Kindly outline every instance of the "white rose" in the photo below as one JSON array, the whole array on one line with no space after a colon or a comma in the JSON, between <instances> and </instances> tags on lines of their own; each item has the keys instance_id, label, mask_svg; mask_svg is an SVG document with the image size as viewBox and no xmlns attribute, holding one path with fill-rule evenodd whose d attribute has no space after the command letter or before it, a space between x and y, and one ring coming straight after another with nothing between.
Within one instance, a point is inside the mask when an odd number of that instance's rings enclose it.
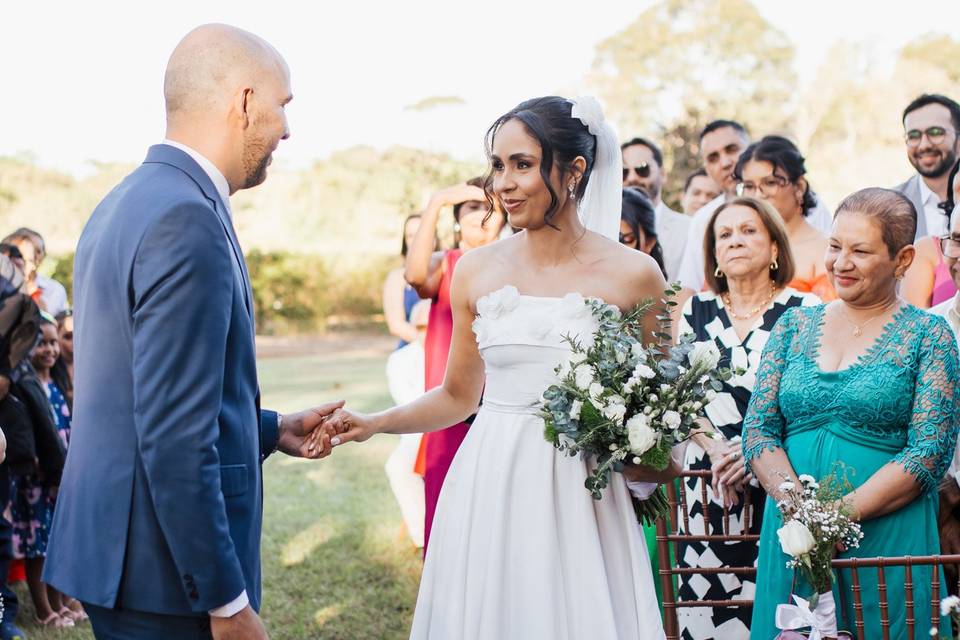
<instances>
[{"instance_id":1,"label":"white rose","mask_svg":"<svg viewBox=\"0 0 960 640\"><path fill-rule=\"evenodd\" d=\"M783 552L792 557L797 558L807 553L813 549L816 543L808 528L802 523L796 520L791 520L782 527L777 530L777 535L780 541Z\"/></svg>"},{"instance_id":2,"label":"white rose","mask_svg":"<svg viewBox=\"0 0 960 640\"><path fill-rule=\"evenodd\" d=\"M681 424L682 420L681 415L675 411L669 410L663 413L662 420L665 426L672 430L678 429Z\"/></svg>"},{"instance_id":3,"label":"white rose","mask_svg":"<svg viewBox=\"0 0 960 640\"><path fill-rule=\"evenodd\" d=\"M688 355L689 360L691 367L711 370L716 368L721 356L719 350L713 341L697 342Z\"/></svg>"},{"instance_id":4,"label":"white rose","mask_svg":"<svg viewBox=\"0 0 960 640\"><path fill-rule=\"evenodd\" d=\"M570 419L575 420L579 420L583 404L580 400L574 400L571 406L569 414Z\"/></svg>"},{"instance_id":5,"label":"white rose","mask_svg":"<svg viewBox=\"0 0 960 640\"><path fill-rule=\"evenodd\" d=\"M593 368L589 366L578 366L575 371L575 383L576 387L582 390L588 390L593 382Z\"/></svg>"},{"instance_id":6,"label":"white rose","mask_svg":"<svg viewBox=\"0 0 960 640\"><path fill-rule=\"evenodd\" d=\"M657 433L649 425L647 417L642 414L637 414L627 421L626 426L628 433L629 447L631 452L637 455L642 455L656 444L657 440Z\"/></svg>"},{"instance_id":7,"label":"white rose","mask_svg":"<svg viewBox=\"0 0 960 640\"><path fill-rule=\"evenodd\" d=\"M617 424L622 424L624 418L627 410L625 405L619 402L609 402L600 412L608 419Z\"/></svg>"},{"instance_id":8,"label":"white rose","mask_svg":"<svg viewBox=\"0 0 960 640\"><path fill-rule=\"evenodd\" d=\"M602 385L596 382L594 382L588 385L588 392L591 400L596 404L600 404L600 397L606 389Z\"/></svg>"},{"instance_id":9,"label":"white rose","mask_svg":"<svg viewBox=\"0 0 960 640\"><path fill-rule=\"evenodd\" d=\"M946 616L955 610L960 613L960 597L954 596L949 596L943 599L940 604L941 615Z\"/></svg>"},{"instance_id":10,"label":"white rose","mask_svg":"<svg viewBox=\"0 0 960 640\"><path fill-rule=\"evenodd\" d=\"M656 373L650 367L642 363L638 364L633 373L633 376L646 379L651 379L655 377Z\"/></svg>"}]
</instances>

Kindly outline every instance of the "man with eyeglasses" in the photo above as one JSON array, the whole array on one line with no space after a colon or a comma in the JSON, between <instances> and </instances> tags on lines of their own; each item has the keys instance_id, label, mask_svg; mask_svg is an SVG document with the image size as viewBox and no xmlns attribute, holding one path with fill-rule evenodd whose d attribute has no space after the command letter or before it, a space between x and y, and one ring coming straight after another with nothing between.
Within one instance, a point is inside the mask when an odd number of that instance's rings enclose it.
<instances>
[{"instance_id":1,"label":"man with eyeglasses","mask_svg":"<svg viewBox=\"0 0 960 640\"><path fill-rule=\"evenodd\" d=\"M663 170L663 156L658 146L649 140L637 137L621 145L623 168L623 186L639 188L648 196L654 206L657 237L663 250L665 267L669 280L676 277L683 255L691 218L669 208L662 200L662 189L665 178Z\"/></svg>"},{"instance_id":2,"label":"man with eyeglasses","mask_svg":"<svg viewBox=\"0 0 960 640\"><path fill-rule=\"evenodd\" d=\"M904 137L908 159L917 173L904 183L894 188L912 201L918 212L917 239L927 236L940 237L946 233L948 220L938 205L946 199L948 175L960 152L960 105L948 97L937 94L923 94L909 104L903 114Z\"/></svg>"}]
</instances>

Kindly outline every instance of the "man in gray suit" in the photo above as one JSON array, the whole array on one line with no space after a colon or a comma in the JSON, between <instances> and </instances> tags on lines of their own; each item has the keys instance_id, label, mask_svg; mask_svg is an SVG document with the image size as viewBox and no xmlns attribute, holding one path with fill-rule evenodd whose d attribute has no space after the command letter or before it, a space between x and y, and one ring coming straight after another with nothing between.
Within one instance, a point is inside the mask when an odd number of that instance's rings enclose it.
<instances>
[{"instance_id":1,"label":"man in gray suit","mask_svg":"<svg viewBox=\"0 0 960 640\"><path fill-rule=\"evenodd\" d=\"M289 134L284 107L292 98L287 65L273 48L255 35L222 25L206 25L188 34L172 53L165 76L166 141L150 148L145 162L104 198L91 216L80 239L75 260L75 393L72 438L51 534L44 577L47 582L84 603L97 638L260 639L268 637L259 618L262 491L261 462L275 450L309 459L330 453L331 424L325 418L342 405L341 401L287 416L261 409L255 359L253 297L243 256L234 231L228 195L263 183L274 150Z\"/></svg>"},{"instance_id":2,"label":"man in gray suit","mask_svg":"<svg viewBox=\"0 0 960 640\"><path fill-rule=\"evenodd\" d=\"M675 279L682 259L690 224L690 218L669 208L662 200L662 189L666 177L663 170L663 159L662 152L656 144L644 138L635 138L621 145L623 168L623 187L638 187L646 193L654 207L657 236L663 250L665 267L668 279Z\"/></svg>"},{"instance_id":3,"label":"man in gray suit","mask_svg":"<svg viewBox=\"0 0 960 640\"><path fill-rule=\"evenodd\" d=\"M948 213L942 210L939 205L946 200L949 174L960 153L960 105L948 97L937 94L923 94L910 103L903 112L904 137L908 160L917 172L909 180L893 188L912 201L918 213L916 240L926 236L941 237L947 233Z\"/></svg>"}]
</instances>

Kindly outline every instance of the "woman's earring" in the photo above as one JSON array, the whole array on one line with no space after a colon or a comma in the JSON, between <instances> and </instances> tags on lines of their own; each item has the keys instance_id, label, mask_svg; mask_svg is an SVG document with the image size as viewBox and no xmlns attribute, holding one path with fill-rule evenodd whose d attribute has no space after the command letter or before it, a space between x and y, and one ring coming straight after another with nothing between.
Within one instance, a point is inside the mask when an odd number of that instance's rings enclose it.
<instances>
[{"instance_id":1,"label":"woman's earring","mask_svg":"<svg viewBox=\"0 0 960 640\"><path fill-rule=\"evenodd\" d=\"M774 271L778 270L779 266L778 261L775 257L770 265L770 271Z\"/></svg>"},{"instance_id":2,"label":"woman's earring","mask_svg":"<svg viewBox=\"0 0 960 640\"><path fill-rule=\"evenodd\" d=\"M575 182L571 182L568 186L569 197L574 199L575 195L576 184Z\"/></svg>"},{"instance_id":3,"label":"woman's earring","mask_svg":"<svg viewBox=\"0 0 960 640\"><path fill-rule=\"evenodd\" d=\"M724 273L720 270L718 266L715 270L714 274L716 278L721 278L725 277Z\"/></svg>"},{"instance_id":4,"label":"woman's earring","mask_svg":"<svg viewBox=\"0 0 960 640\"><path fill-rule=\"evenodd\" d=\"M453 225L453 229L455 233L459 233L461 229L461 227L459 223L457 222Z\"/></svg>"}]
</instances>

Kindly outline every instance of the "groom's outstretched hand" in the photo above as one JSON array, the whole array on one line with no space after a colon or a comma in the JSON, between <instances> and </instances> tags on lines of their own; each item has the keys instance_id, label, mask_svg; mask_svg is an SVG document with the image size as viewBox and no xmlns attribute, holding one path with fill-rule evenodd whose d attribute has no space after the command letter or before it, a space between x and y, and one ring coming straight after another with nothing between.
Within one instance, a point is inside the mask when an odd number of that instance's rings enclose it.
<instances>
[{"instance_id":1,"label":"groom's outstretched hand","mask_svg":"<svg viewBox=\"0 0 960 640\"><path fill-rule=\"evenodd\" d=\"M283 414L277 449L288 455L313 459L327 457L333 449L330 443L331 438L337 435L336 423L328 419L333 413L344 406L343 400L325 404L293 414Z\"/></svg>"},{"instance_id":2,"label":"groom's outstretched hand","mask_svg":"<svg viewBox=\"0 0 960 640\"><path fill-rule=\"evenodd\" d=\"M268 635L258 615L248 604L246 607L231 617L217 617L211 616L211 634L214 640L268 640Z\"/></svg>"}]
</instances>

